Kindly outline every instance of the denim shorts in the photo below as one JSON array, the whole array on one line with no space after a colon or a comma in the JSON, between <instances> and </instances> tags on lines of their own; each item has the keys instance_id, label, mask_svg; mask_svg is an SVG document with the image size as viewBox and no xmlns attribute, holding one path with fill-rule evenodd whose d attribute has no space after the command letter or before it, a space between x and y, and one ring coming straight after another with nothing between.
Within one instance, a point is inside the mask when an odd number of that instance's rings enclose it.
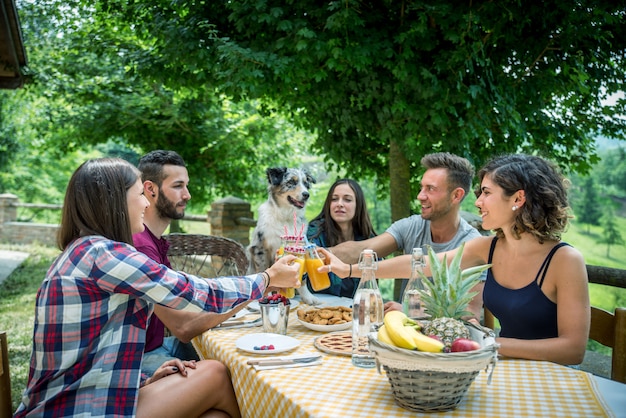
<instances>
[{"instance_id":1,"label":"denim shorts","mask_svg":"<svg viewBox=\"0 0 626 418\"><path fill-rule=\"evenodd\" d=\"M147 353L144 353L141 369L142 374L148 376L152 376L157 369L165 362L177 358L183 360L199 360L199 358L191 343L182 343L174 336L164 337L163 345Z\"/></svg>"}]
</instances>

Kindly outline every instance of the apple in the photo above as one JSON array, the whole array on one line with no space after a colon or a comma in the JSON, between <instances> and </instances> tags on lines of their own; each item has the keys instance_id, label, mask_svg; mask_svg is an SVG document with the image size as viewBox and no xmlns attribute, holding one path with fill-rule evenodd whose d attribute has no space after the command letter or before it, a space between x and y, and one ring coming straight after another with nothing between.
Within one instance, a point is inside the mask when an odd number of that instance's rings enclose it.
<instances>
[{"instance_id":1,"label":"apple","mask_svg":"<svg viewBox=\"0 0 626 418\"><path fill-rule=\"evenodd\" d=\"M451 345L451 352L462 352L475 350L480 349L480 344L477 342L469 339L463 338L456 338Z\"/></svg>"}]
</instances>

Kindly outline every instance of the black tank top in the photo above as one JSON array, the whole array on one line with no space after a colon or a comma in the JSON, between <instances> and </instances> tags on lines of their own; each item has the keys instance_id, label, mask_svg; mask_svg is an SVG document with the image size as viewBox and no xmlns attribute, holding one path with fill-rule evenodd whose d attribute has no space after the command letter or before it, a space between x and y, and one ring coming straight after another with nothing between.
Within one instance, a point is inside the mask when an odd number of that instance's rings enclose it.
<instances>
[{"instance_id":1,"label":"black tank top","mask_svg":"<svg viewBox=\"0 0 626 418\"><path fill-rule=\"evenodd\" d=\"M557 306L541 290L550 262L555 252L561 247L569 244L562 242L553 247L541 266L534 280L525 287L518 289L509 289L502 286L495 280L491 267L488 271L483 293L483 300L484 304L500 322L501 330L499 336L522 339L534 339L553 338L558 336L557 313ZM491 244L488 262L491 263L497 239L495 237Z\"/></svg>"}]
</instances>

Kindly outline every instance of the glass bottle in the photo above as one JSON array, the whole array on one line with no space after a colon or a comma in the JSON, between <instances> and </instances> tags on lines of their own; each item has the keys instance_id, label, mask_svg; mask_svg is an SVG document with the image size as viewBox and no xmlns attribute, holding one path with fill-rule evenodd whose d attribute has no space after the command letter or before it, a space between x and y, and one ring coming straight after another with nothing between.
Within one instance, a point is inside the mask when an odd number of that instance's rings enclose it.
<instances>
[{"instance_id":1,"label":"glass bottle","mask_svg":"<svg viewBox=\"0 0 626 418\"><path fill-rule=\"evenodd\" d=\"M359 260L358 267L361 271L361 278L354 297L353 304L352 351L352 363L358 367L369 368L375 367L375 362L374 353L369 349L368 333L377 331L382 324L383 320L383 303L381 294L375 276L375 271L377 268L377 255L372 249L365 249L361 254Z\"/></svg>"},{"instance_id":2,"label":"glass bottle","mask_svg":"<svg viewBox=\"0 0 626 418\"><path fill-rule=\"evenodd\" d=\"M425 313L421 301L421 293L425 288L422 282L422 278L424 263L424 255L421 248L413 248L411 262L411 275L403 292L402 301L403 312L409 317L414 319L425 318Z\"/></svg>"}]
</instances>

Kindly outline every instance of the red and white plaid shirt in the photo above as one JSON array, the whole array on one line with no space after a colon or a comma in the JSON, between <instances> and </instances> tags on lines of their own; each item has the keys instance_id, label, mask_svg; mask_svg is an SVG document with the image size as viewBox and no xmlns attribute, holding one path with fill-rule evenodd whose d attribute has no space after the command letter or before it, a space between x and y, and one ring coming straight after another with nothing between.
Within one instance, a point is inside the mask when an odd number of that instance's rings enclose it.
<instances>
[{"instance_id":1,"label":"red and white plaid shirt","mask_svg":"<svg viewBox=\"0 0 626 418\"><path fill-rule=\"evenodd\" d=\"M147 321L153 310L153 304L157 303L176 309L222 312L250 299L260 299L265 289L262 275L256 274L243 277L222 277L218 280L206 280L170 270L154 261L128 244L112 241L100 236L88 236L76 240L55 260L37 294L32 356L27 387L15 416L77 417L134 416L140 381L140 368L144 350Z\"/></svg>"}]
</instances>

